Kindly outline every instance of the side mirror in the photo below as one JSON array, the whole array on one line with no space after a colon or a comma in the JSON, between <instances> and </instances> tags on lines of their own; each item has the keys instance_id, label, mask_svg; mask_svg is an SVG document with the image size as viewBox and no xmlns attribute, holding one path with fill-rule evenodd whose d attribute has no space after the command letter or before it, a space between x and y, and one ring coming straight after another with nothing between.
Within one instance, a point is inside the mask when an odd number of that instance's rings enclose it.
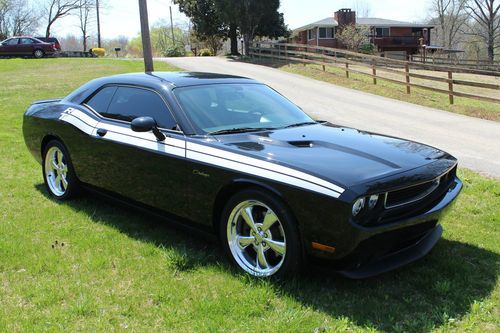
<instances>
[{"instance_id":1,"label":"side mirror","mask_svg":"<svg viewBox=\"0 0 500 333\"><path fill-rule=\"evenodd\" d=\"M158 128L155 120L151 117L140 117L133 119L130 126L133 131L138 132L145 132L152 131L153 133L156 137L158 141L164 141L166 137L165 136Z\"/></svg>"}]
</instances>

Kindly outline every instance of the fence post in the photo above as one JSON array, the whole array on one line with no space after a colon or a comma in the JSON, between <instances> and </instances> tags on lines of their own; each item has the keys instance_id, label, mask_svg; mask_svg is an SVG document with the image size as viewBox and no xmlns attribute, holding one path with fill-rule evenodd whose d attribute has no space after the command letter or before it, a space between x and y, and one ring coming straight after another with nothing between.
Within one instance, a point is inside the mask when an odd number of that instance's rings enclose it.
<instances>
[{"instance_id":1,"label":"fence post","mask_svg":"<svg viewBox=\"0 0 500 333\"><path fill-rule=\"evenodd\" d=\"M453 82L452 71L448 71L448 77L449 95L449 102L452 106L454 103L453 86Z\"/></svg>"},{"instance_id":2,"label":"fence post","mask_svg":"<svg viewBox=\"0 0 500 333\"><path fill-rule=\"evenodd\" d=\"M325 56L325 51L323 48L322 53L322 57L323 55L322 60L324 62L326 61ZM324 71L326 71L325 65L322 65L323 72Z\"/></svg>"},{"instance_id":3,"label":"fence post","mask_svg":"<svg viewBox=\"0 0 500 333\"><path fill-rule=\"evenodd\" d=\"M375 59L373 59L372 64L372 68L373 80L373 84L376 85L377 83L377 79L376 74L377 76L376 67L376 63Z\"/></svg>"},{"instance_id":4,"label":"fence post","mask_svg":"<svg viewBox=\"0 0 500 333\"><path fill-rule=\"evenodd\" d=\"M345 63L346 71L346 78L349 78L349 63L347 62Z\"/></svg>"},{"instance_id":5,"label":"fence post","mask_svg":"<svg viewBox=\"0 0 500 333\"><path fill-rule=\"evenodd\" d=\"M289 61L288 60L288 48L286 44L285 47L285 60L290 68L290 66L291 66Z\"/></svg>"},{"instance_id":6,"label":"fence post","mask_svg":"<svg viewBox=\"0 0 500 333\"><path fill-rule=\"evenodd\" d=\"M406 90L407 94L409 94L411 93L410 88L410 82L409 67L409 63L407 62L405 63L405 67L406 85Z\"/></svg>"}]
</instances>

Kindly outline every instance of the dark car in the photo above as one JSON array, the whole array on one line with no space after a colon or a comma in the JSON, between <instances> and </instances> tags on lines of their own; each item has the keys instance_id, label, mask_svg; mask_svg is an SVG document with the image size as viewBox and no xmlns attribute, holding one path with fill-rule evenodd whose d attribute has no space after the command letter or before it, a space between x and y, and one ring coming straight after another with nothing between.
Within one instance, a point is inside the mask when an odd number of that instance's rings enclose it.
<instances>
[{"instance_id":1,"label":"dark car","mask_svg":"<svg viewBox=\"0 0 500 333\"><path fill-rule=\"evenodd\" d=\"M254 276L292 275L308 260L328 265L347 277L363 278L391 270L421 258L431 250L443 233L438 221L445 208L459 195L463 183L456 177L457 159L438 149L414 142L313 120L298 107L269 87L253 80L239 77L204 73L139 73L114 76L92 80L63 99L34 102L25 113L23 131L28 149L42 166L45 183L50 194L58 200L71 199L81 188L102 193L168 218L218 235L228 256L238 267Z\"/></svg>"},{"instance_id":2,"label":"dark car","mask_svg":"<svg viewBox=\"0 0 500 333\"><path fill-rule=\"evenodd\" d=\"M13 37L0 42L0 56L32 56L36 58L42 58L46 56L54 55L57 51L55 47L52 43L46 43L35 38L31 37Z\"/></svg>"},{"instance_id":3,"label":"dark car","mask_svg":"<svg viewBox=\"0 0 500 333\"><path fill-rule=\"evenodd\" d=\"M52 43L55 47L57 51L61 51L61 47L60 43L57 38L53 37L34 37L37 39L44 42L48 43Z\"/></svg>"}]
</instances>

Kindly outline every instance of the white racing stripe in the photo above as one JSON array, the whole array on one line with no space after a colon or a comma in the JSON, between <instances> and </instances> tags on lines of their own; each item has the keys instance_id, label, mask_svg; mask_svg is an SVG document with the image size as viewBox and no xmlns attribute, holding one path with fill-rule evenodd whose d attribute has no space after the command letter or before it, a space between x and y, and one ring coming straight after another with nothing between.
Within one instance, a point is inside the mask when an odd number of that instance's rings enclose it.
<instances>
[{"instance_id":1,"label":"white racing stripe","mask_svg":"<svg viewBox=\"0 0 500 333\"><path fill-rule=\"evenodd\" d=\"M200 162L203 162L208 164L215 165L234 170L258 176L264 178L284 183L327 195L336 198L340 197L340 193L331 190L304 180L272 171L260 168L257 166L246 165L235 161L228 160L226 159L188 150L187 153L187 158Z\"/></svg>"},{"instance_id":2,"label":"white racing stripe","mask_svg":"<svg viewBox=\"0 0 500 333\"><path fill-rule=\"evenodd\" d=\"M340 194L344 192L344 189L336 185L314 176L294 169L258 159L249 157L234 153L189 142L187 144L188 153L188 159L189 157L190 150L228 159L232 161L239 162L249 165L256 166L290 176L304 180L329 189Z\"/></svg>"},{"instance_id":3,"label":"white racing stripe","mask_svg":"<svg viewBox=\"0 0 500 333\"><path fill-rule=\"evenodd\" d=\"M96 130L101 128L108 131L102 139L130 145L180 157L185 157L192 160L234 170L277 181L313 191L337 198L343 193L344 189L332 183L306 173L270 162L211 147L169 137L163 142L158 142L152 132L135 132L126 127L98 121L79 110L69 108L61 114L59 119L69 123L91 136L97 137Z\"/></svg>"}]
</instances>

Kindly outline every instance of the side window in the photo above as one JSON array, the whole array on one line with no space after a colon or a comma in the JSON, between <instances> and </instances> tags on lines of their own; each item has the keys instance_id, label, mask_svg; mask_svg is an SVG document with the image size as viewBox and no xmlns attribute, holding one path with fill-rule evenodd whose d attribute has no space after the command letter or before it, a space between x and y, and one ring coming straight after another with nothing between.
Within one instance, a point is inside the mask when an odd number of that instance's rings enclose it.
<instances>
[{"instance_id":1,"label":"side window","mask_svg":"<svg viewBox=\"0 0 500 333\"><path fill-rule=\"evenodd\" d=\"M23 38L21 39L20 40L20 44L26 45L33 44L33 40L28 38Z\"/></svg>"},{"instance_id":2,"label":"side window","mask_svg":"<svg viewBox=\"0 0 500 333\"><path fill-rule=\"evenodd\" d=\"M18 38L13 38L9 40L5 43L8 45L17 45L18 43Z\"/></svg>"},{"instance_id":3,"label":"side window","mask_svg":"<svg viewBox=\"0 0 500 333\"><path fill-rule=\"evenodd\" d=\"M85 103L97 112L101 114L105 114L112 99L118 87L105 87L97 92L92 98Z\"/></svg>"},{"instance_id":4,"label":"side window","mask_svg":"<svg viewBox=\"0 0 500 333\"><path fill-rule=\"evenodd\" d=\"M144 89L127 87L118 87L118 88L107 111L101 115L110 118L117 119L126 121L130 121L137 117L144 116L149 116L155 119L159 127L169 129L173 129L176 127L176 123L170 112L161 97L156 93L152 91Z\"/></svg>"}]
</instances>

